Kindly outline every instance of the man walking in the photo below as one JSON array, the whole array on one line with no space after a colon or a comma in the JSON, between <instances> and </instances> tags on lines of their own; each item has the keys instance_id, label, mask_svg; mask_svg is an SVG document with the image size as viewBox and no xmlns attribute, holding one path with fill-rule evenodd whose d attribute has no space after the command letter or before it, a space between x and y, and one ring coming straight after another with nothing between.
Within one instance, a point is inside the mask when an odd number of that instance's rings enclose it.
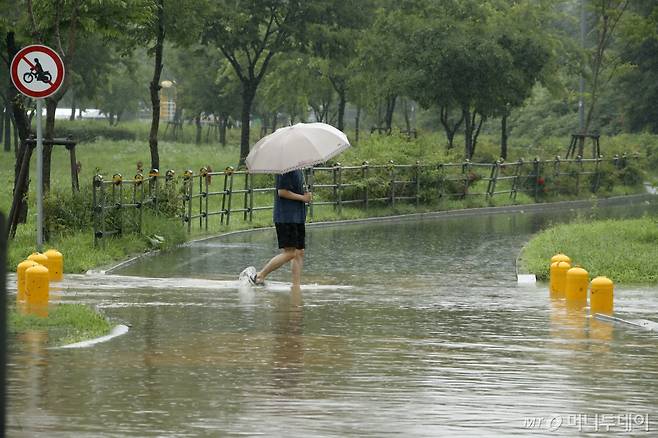
<instances>
[{"instance_id":1,"label":"man walking","mask_svg":"<svg viewBox=\"0 0 658 438\"><path fill-rule=\"evenodd\" d=\"M303 265L305 237L306 204L312 201L312 193L304 191L303 174L301 170L293 170L293 171L276 176L276 193L274 203L273 219L276 230L278 243L281 253L275 256L258 272L252 267L246 269L249 282L255 285L263 285L266 277L271 273L291 261L292 281L293 288L299 288L301 284L301 274Z\"/></svg>"}]
</instances>

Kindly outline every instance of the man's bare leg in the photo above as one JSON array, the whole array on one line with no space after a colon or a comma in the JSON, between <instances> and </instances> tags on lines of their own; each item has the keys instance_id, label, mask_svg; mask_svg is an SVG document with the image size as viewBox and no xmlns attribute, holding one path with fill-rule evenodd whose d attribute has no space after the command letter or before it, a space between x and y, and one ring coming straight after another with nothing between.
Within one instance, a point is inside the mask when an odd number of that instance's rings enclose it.
<instances>
[{"instance_id":1,"label":"man's bare leg","mask_svg":"<svg viewBox=\"0 0 658 438\"><path fill-rule=\"evenodd\" d=\"M286 263L290 261L295 259L296 251L298 251L294 248L283 248L281 253L275 256L265 265L261 271L257 273L257 282L259 283L263 282L268 275L272 272L278 269Z\"/></svg>"},{"instance_id":2,"label":"man's bare leg","mask_svg":"<svg viewBox=\"0 0 658 438\"><path fill-rule=\"evenodd\" d=\"M300 287L301 283L301 273L303 268L304 250L302 249L296 249L294 255L294 259L293 257L291 266L292 276L292 287Z\"/></svg>"}]
</instances>

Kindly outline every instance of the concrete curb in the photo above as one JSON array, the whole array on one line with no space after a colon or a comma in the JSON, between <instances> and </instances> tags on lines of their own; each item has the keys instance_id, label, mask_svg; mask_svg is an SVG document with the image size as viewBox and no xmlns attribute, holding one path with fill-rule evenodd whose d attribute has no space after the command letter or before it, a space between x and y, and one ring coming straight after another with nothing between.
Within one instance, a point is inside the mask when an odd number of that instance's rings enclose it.
<instances>
[{"instance_id":1,"label":"concrete curb","mask_svg":"<svg viewBox=\"0 0 658 438\"><path fill-rule=\"evenodd\" d=\"M58 347L54 347L51 349L62 349L83 348L90 347L95 345L99 343L106 342L116 337L123 335L129 331L129 327L122 324L120 324L112 328L110 334L96 338L79 342Z\"/></svg>"}]
</instances>

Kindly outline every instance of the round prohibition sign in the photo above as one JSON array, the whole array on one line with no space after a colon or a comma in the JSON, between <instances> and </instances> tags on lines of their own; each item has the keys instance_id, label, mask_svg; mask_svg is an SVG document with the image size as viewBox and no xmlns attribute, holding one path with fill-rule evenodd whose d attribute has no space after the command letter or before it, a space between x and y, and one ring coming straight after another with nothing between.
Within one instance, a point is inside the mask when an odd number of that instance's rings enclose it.
<instances>
[{"instance_id":1,"label":"round prohibition sign","mask_svg":"<svg viewBox=\"0 0 658 438\"><path fill-rule=\"evenodd\" d=\"M20 50L13 58L10 69L10 75L13 83L18 90L25 95L32 98L46 98L57 92L63 82L64 76L64 65L61 58L55 51L48 47L43 45L31 45Z\"/></svg>"}]
</instances>

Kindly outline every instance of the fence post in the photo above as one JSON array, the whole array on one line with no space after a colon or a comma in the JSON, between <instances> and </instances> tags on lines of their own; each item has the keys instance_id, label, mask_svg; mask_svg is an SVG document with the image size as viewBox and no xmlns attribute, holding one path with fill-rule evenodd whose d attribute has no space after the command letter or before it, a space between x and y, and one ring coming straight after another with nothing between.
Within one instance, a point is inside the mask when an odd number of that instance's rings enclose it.
<instances>
[{"instance_id":1,"label":"fence post","mask_svg":"<svg viewBox=\"0 0 658 438\"><path fill-rule=\"evenodd\" d=\"M250 179L250 175L249 173L245 171L244 176L245 178L244 183L245 181L244 188L245 192L244 193L244 204L243 208L244 212L243 215L243 219L246 223L248 217L248 213L250 213L251 209L248 202L249 200L249 196L251 192L249 181Z\"/></svg>"},{"instance_id":2,"label":"fence post","mask_svg":"<svg viewBox=\"0 0 658 438\"><path fill-rule=\"evenodd\" d=\"M415 164L415 181L416 191L415 195L416 199L416 208L420 207L419 206L420 200L420 162L418 159Z\"/></svg>"},{"instance_id":3,"label":"fence post","mask_svg":"<svg viewBox=\"0 0 658 438\"><path fill-rule=\"evenodd\" d=\"M601 173L600 166L602 159L602 155L600 155L596 158L595 165L595 174L593 183L591 189L593 193L597 193L600 183L600 179Z\"/></svg>"},{"instance_id":4,"label":"fence post","mask_svg":"<svg viewBox=\"0 0 658 438\"><path fill-rule=\"evenodd\" d=\"M224 172L224 178L222 194L222 200L220 214L220 224L224 225L224 220L226 213L226 197L228 193L228 175L227 171L230 167L227 167Z\"/></svg>"},{"instance_id":5,"label":"fence post","mask_svg":"<svg viewBox=\"0 0 658 438\"><path fill-rule=\"evenodd\" d=\"M103 179L102 175L98 174L93 177L93 188L92 197L94 217L93 225L94 239L94 245L98 245L98 239L102 237L104 218L104 211L102 199L103 187Z\"/></svg>"},{"instance_id":6,"label":"fence post","mask_svg":"<svg viewBox=\"0 0 658 438\"><path fill-rule=\"evenodd\" d=\"M389 169L390 191L390 203L391 207L395 207L395 165L393 160L389 160Z\"/></svg>"},{"instance_id":7,"label":"fence post","mask_svg":"<svg viewBox=\"0 0 658 438\"><path fill-rule=\"evenodd\" d=\"M334 201L333 202L333 206L335 212L337 209L337 200L338 196L337 189L337 168L335 165L332 169L332 177L333 183L332 182L333 197Z\"/></svg>"},{"instance_id":8,"label":"fence post","mask_svg":"<svg viewBox=\"0 0 658 438\"><path fill-rule=\"evenodd\" d=\"M462 167L463 189L463 197L465 198L468 191L470 181L469 180L469 176L471 164L469 159L466 159Z\"/></svg>"},{"instance_id":9,"label":"fence post","mask_svg":"<svg viewBox=\"0 0 658 438\"><path fill-rule=\"evenodd\" d=\"M341 215L342 213L342 167L340 163L336 163L337 171L337 182L336 180L337 188L337 194L338 214Z\"/></svg>"},{"instance_id":10,"label":"fence post","mask_svg":"<svg viewBox=\"0 0 658 438\"><path fill-rule=\"evenodd\" d=\"M187 207L186 212L187 216L183 218L187 223L188 233L192 232L191 231L191 223L192 207L193 185L194 187L192 176L193 178L193 173L191 169L189 169L184 172L184 179L185 191L186 193L184 198L187 202L186 208Z\"/></svg>"},{"instance_id":11,"label":"fence post","mask_svg":"<svg viewBox=\"0 0 658 438\"><path fill-rule=\"evenodd\" d=\"M540 162L537 156L533 161L534 187L534 192L533 194L535 202L537 202L538 198L539 183L540 175Z\"/></svg>"},{"instance_id":12,"label":"fence post","mask_svg":"<svg viewBox=\"0 0 658 438\"><path fill-rule=\"evenodd\" d=\"M199 173L200 171L199 178L199 191L200 195L199 200L199 227L202 228L203 226L204 215L203 214L204 210L203 206L204 198L207 198L207 190L204 191L204 181L206 178L208 171L206 167L201 167Z\"/></svg>"},{"instance_id":13,"label":"fence post","mask_svg":"<svg viewBox=\"0 0 658 438\"><path fill-rule=\"evenodd\" d=\"M112 202L115 208L115 209L119 210L118 221L118 231L121 235L123 227L123 210L122 206L123 202L123 193L122 174L114 174L112 182L113 182L112 189ZM116 199L116 194L117 186L119 191L118 203Z\"/></svg>"},{"instance_id":14,"label":"fence post","mask_svg":"<svg viewBox=\"0 0 658 438\"><path fill-rule=\"evenodd\" d=\"M362 175L364 195L364 205L366 210L368 210L369 202L369 182L368 178L369 172L368 161L363 161L362 166Z\"/></svg>"},{"instance_id":15,"label":"fence post","mask_svg":"<svg viewBox=\"0 0 658 438\"><path fill-rule=\"evenodd\" d=\"M445 167L442 163L438 163L437 166L438 173L437 180L437 192L439 199L439 201L443 199L445 195Z\"/></svg>"},{"instance_id":16,"label":"fence post","mask_svg":"<svg viewBox=\"0 0 658 438\"><path fill-rule=\"evenodd\" d=\"M576 176L576 195L578 195L580 191L580 176L583 171L583 166L582 157L583 156L579 155L576 158L576 165L577 169Z\"/></svg>"},{"instance_id":17,"label":"fence post","mask_svg":"<svg viewBox=\"0 0 658 438\"><path fill-rule=\"evenodd\" d=\"M522 167L524 163L523 159L519 159L515 167L515 172L514 177L512 181L512 187L510 193L510 198L514 201L516 201L516 197L518 189L518 185L519 179L521 172Z\"/></svg>"},{"instance_id":18,"label":"fence post","mask_svg":"<svg viewBox=\"0 0 658 438\"><path fill-rule=\"evenodd\" d=\"M142 173L138 173L134 176L133 195L133 202L132 202L137 210L137 216L138 232L142 232L142 208L145 195L144 187L143 182L144 179ZM140 196L138 202L137 198L138 190Z\"/></svg>"},{"instance_id":19,"label":"fence post","mask_svg":"<svg viewBox=\"0 0 658 438\"><path fill-rule=\"evenodd\" d=\"M308 191L312 193L314 193L314 167L310 167L308 170L308 176L307 181ZM313 200L313 198L309 204L309 214L312 222L314 215Z\"/></svg>"},{"instance_id":20,"label":"fence post","mask_svg":"<svg viewBox=\"0 0 658 438\"><path fill-rule=\"evenodd\" d=\"M149 199L152 199L154 204L154 208L157 213L158 209L158 178L160 175L158 169L151 169L148 175L149 179Z\"/></svg>"},{"instance_id":21,"label":"fence post","mask_svg":"<svg viewBox=\"0 0 658 438\"><path fill-rule=\"evenodd\" d=\"M487 198L492 199L494 195L495 189L500 168L501 160L498 160L492 164L488 187L487 192Z\"/></svg>"},{"instance_id":22,"label":"fence post","mask_svg":"<svg viewBox=\"0 0 658 438\"><path fill-rule=\"evenodd\" d=\"M228 227L230 220L231 209L232 197L233 181L234 169L230 166L226 168L226 172L229 178L228 200L226 220L226 224Z\"/></svg>"}]
</instances>

